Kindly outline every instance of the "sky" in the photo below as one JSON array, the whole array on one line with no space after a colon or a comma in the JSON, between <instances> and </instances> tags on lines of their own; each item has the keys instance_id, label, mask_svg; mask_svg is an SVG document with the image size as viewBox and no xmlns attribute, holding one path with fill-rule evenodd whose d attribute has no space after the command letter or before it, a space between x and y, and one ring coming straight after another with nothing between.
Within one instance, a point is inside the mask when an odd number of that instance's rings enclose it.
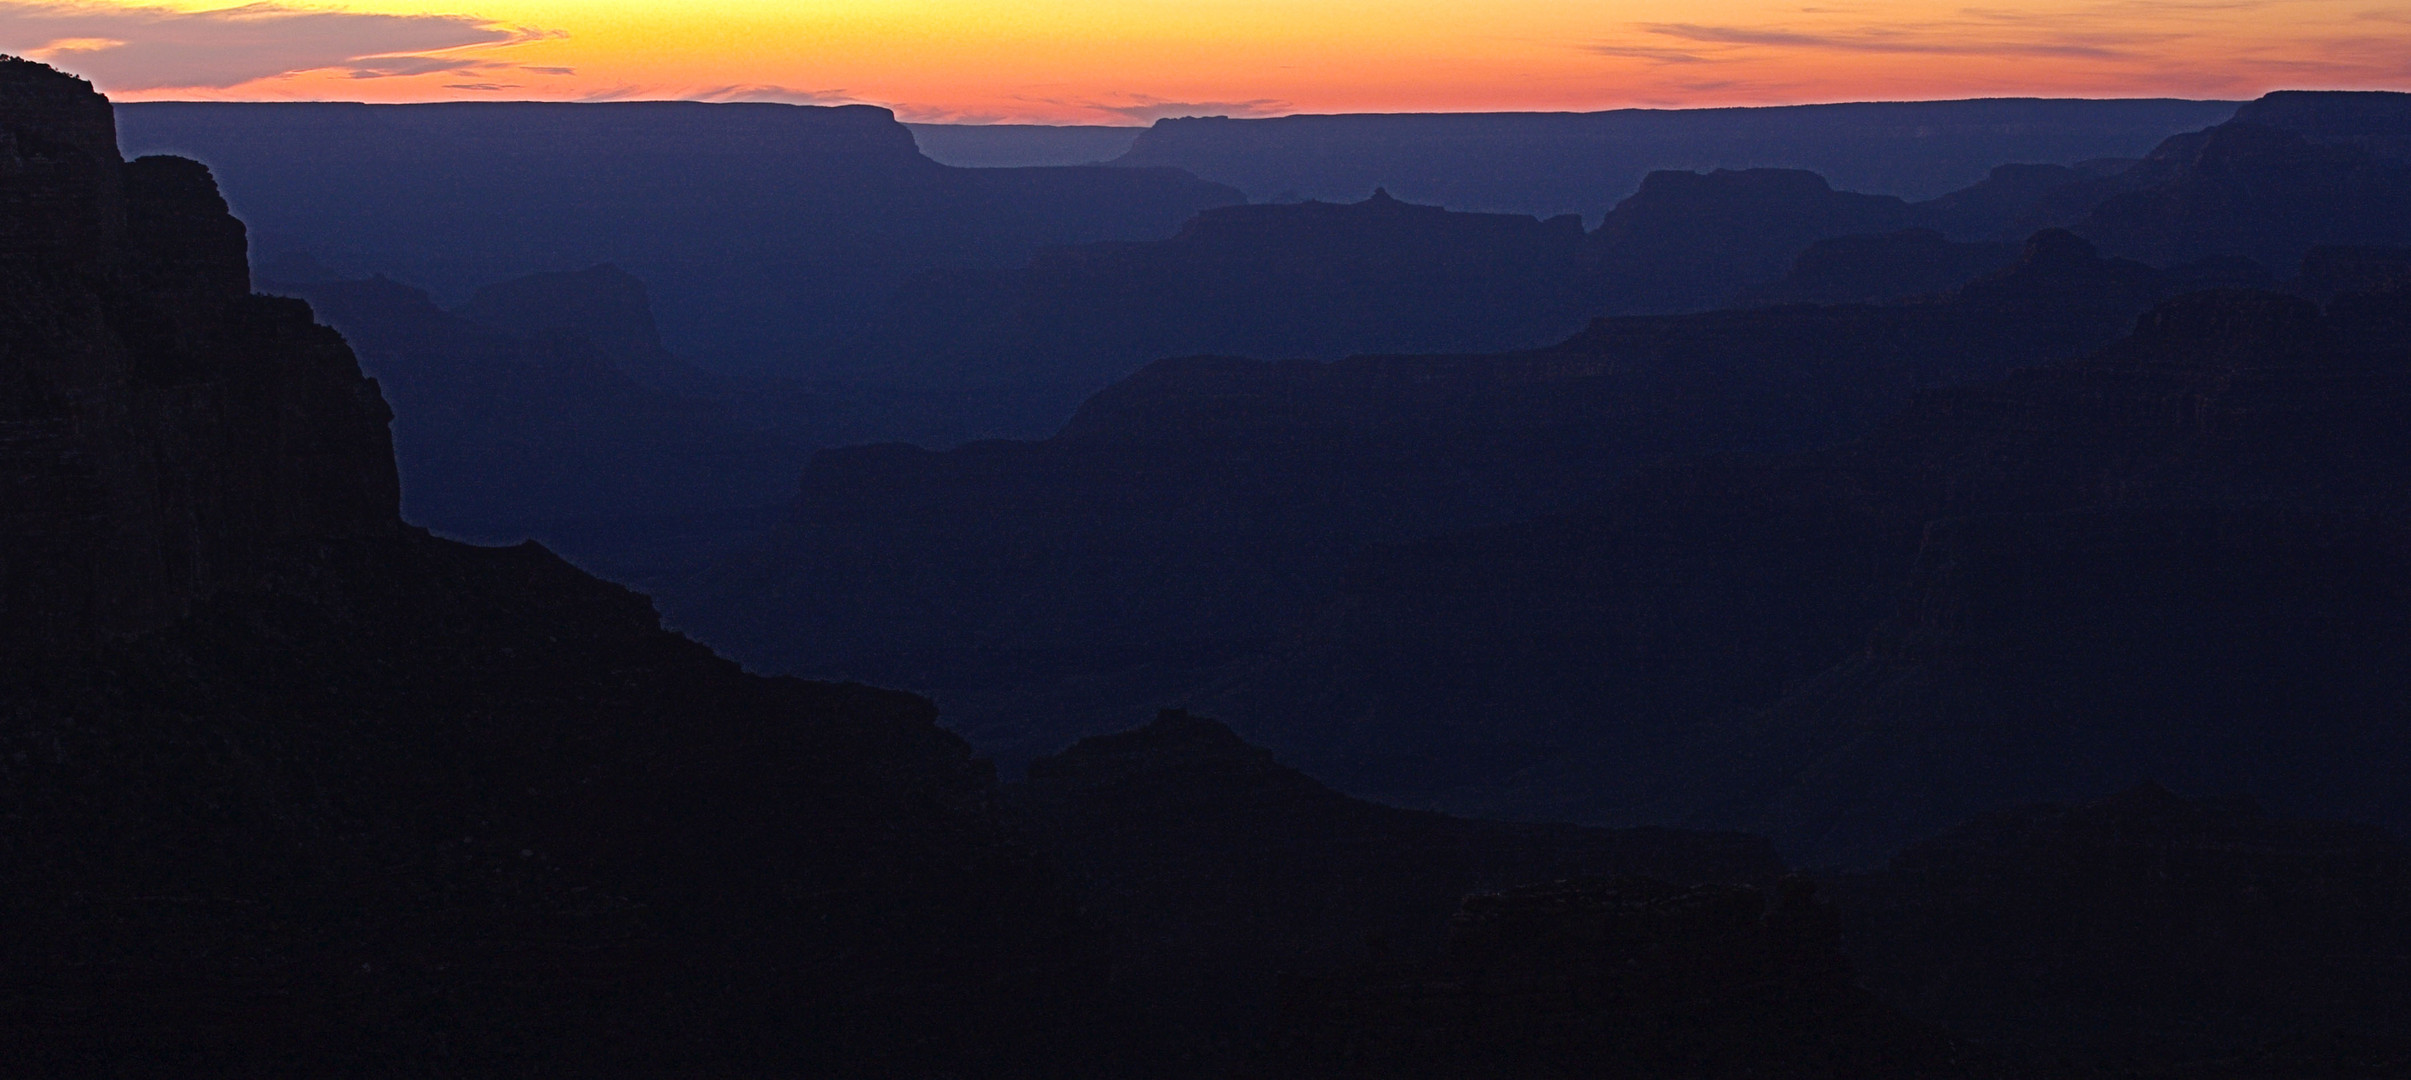
<instances>
[{"instance_id":1,"label":"sky","mask_svg":"<svg viewBox=\"0 0 2411 1080\"><path fill-rule=\"evenodd\" d=\"M887 105L909 122L1141 124L1162 116L1415 111L1584 110L2017 95L2236 98L2280 88L2411 89L2411 0L1871 0L1807 4L1766 0L738 0L361 0L340 3L0 2L0 49L84 75L117 100L743 100Z\"/></svg>"}]
</instances>

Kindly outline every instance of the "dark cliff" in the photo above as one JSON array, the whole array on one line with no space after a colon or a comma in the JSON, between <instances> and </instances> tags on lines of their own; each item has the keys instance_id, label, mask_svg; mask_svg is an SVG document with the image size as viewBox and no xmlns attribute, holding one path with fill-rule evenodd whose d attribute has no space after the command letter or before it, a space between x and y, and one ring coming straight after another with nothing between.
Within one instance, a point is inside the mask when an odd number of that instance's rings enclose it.
<instances>
[{"instance_id":1,"label":"dark cliff","mask_svg":"<svg viewBox=\"0 0 2411 1080\"><path fill-rule=\"evenodd\" d=\"M342 341L297 301L249 294L241 234L198 164L161 158L122 163L110 137L109 104L80 80L12 59L0 64L0 260L9 346L0 363L0 476L6 478L0 602L0 853L12 870L0 911L0 1035L15 1075L1063 1074L1092 968L1071 895L994 817L992 779L915 697L863 688L756 679L662 629L643 598L585 576L539 548L472 549L402 525L384 405Z\"/></svg>"},{"instance_id":2,"label":"dark cliff","mask_svg":"<svg viewBox=\"0 0 2411 1080\"><path fill-rule=\"evenodd\" d=\"M2232 121L2202 132L2171 138L2116 182L2118 189L2069 226L2114 253L2164 265L2224 255L2248 257L2281 273L2290 273L2309 249L2327 244L2411 244L2411 164L2402 116L2411 112L2411 94L2299 93L2277 94L2245 106Z\"/></svg>"},{"instance_id":3,"label":"dark cliff","mask_svg":"<svg viewBox=\"0 0 2411 1080\"><path fill-rule=\"evenodd\" d=\"M17 656L85 649L106 638L157 629L216 594L257 584L280 545L301 539L379 537L395 532L396 483L382 402L337 336L313 324L299 303L251 296L242 234L199 165L169 158L118 159L106 99L30 65L13 63L2 122L7 131L0 251L10 355L0 405L6 440L7 531L0 535L0 574L8 607L5 632Z\"/></svg>"}]
</instances>

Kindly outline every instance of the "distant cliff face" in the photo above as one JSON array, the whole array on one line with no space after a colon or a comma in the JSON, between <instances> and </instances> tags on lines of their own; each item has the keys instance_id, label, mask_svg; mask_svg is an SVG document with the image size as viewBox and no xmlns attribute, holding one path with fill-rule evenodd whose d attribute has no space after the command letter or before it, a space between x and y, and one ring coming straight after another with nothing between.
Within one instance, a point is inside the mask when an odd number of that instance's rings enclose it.
<instances>
[{"instance_id":1,"label":"distant cliff face","mask_svg":"<svg viewBox=\"0 0 2411 1080\"><path fill-rule=\"evenodd\" d=\"M1 103L0 274L6 274L5 334L13 343L0 402L8 527L0 535L0 621L13 648L86 648L104 637L154 630L218 593L255 585L293 541L380 536L394 531L397 491L383 403L344 347L297 303L250 296L242 225L229 216L203 168L174 158L118 159L105 98L38 65L8 60L3 79L12 92Z\"/></svg>"},{"instance_id":2,"label":"distant cliff face","mask_svg":"<svg viewBox=\"0 0 2411 1080\"><path fill-rule=\"evenodd\" d=\"M2380 93L2297 93L2278 94L2246 106L2230 123L2167 141L2119 181L2119 189L2070 226L2111 252L2164 265L2221 255L2249 257L2282 274L2291 273L2309 249L2328 244L2411 244L2411 140L2404 117L2411 112L2411 95Z\"/></svg>"},{"instance_id":3,"label":"distant cliff face","mask_svg":"<svg viewBox=\"0 0 2411 1080\"><path fill-rule=\"evenodd\" d=\"M2139 156L2170 135L2221 122L2235 112L2233 102L1996 99L1948 102L1874 103L1745 109L1627 110L1585 114L1431 114L1296 116L1268 119L1182 118L1158 120L1117 164L1173 166L1244 190L1253 198L1354 199L1380 185L1402 198L1460 209L1552 216L1571 212L1591 219L1634 191L1651 171L1773 167L1818 171L1845 189L1927 199L1975 182L2003 161L2071 164L2094 159Z\"/></svg>"},{"instance_id":4,"label":"distant cliff face","mask_svg":"<svg viewBox=\"0 0 2411 1080\"><path fill-rule=\"evenodd\" d=\"M466 103L390 106L331 103L147 103L122 109L121 128L128 147L198 158L215 170L264 260L303 251L355 277L381 272L458 304L477 286L611 262L651 284L669 347L711 369L811 374L809 363L901 282L930 268L1016 266L1042 245L1166 237L1198 210L1242 200L1237 191L1167 169L1046 168L973 170L944 167L918 154L911 132L881 108L675 102L599 104Z\"/></svg>"}]
</instances>

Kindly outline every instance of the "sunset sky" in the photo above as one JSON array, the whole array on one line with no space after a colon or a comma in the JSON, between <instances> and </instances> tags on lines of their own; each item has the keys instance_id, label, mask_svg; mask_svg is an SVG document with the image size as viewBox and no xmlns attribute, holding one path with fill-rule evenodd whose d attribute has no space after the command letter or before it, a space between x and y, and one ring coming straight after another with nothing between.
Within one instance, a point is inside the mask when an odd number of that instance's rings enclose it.
<instances>
[{"instance_id":1,"label":"sunset sky","mask_svg":"<svg viewBox=\"0 0 2411 1080\"><path fill-rule=\"evenodd\" d=\"M347 3L0 3L0 51L32 56L86 76L120 100L209 98L369 100L682 98L885 104L910 121L1141 123L1162 115L1374 111L1558 110L2010 95L2245 97L2278 87L2411 89L2411 0L1968 0L1956 3L1572 0L594 0L363 0Z\"/></svg>"}]
</instances>

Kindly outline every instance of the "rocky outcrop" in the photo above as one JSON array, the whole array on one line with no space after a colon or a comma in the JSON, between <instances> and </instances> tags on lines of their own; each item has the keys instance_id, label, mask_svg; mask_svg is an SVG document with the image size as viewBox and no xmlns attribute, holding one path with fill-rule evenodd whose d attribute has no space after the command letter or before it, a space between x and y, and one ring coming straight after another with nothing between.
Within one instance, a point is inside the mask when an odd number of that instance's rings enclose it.
<instances>
[{"instance_id":1,"label":"rocky outcrop","mask_svg":"<svg viewBox=\"0 0 2411 1080\"><path fill-rule=\"evenodd\" d=\"M162 158L122 163L110 137L108 103L87 86L26 62L7 61L6 155L0 167L0 273L7 277L0 315L12 344L0 394L8 528L0 536L0 584L6 639L18 657L87 650L106 638L155 630L216 594L256 584L285 543L326 538L364 538L392 533L396 488L382 402L335 335L314 324L300 304L249 296L242 226L229 217L199 165Z\"/></svg>"},{"instance_id":2,"label":"rocky outcrop","mask_svg":"<svg viewBox=\"0 0 2411 1080\"><path fill-rule=\"evenodd\" d=\"M2275 95L2240 112L2235 120L2200 133L2170 139L2121 179L2122 192L2104 199L2072 227L2112 253L2164 265L2217 256L2245 256L2282 273L2291 272L2308 250L2322 245L2411 243L2411 163L2400 116L2411 111L2411 94L2295 94Z\"/></svg>"},{"instance_id":3,"label":"rocky outcrop","mask_svg":"<svg viewBox=\"0 0 2411 1080\"><path fill-rule=\"evenodd\" d=\"M1633 196L1617 204L1592 236L1604 302L1598 314L1635 314L1706 310L1725 306L1747 288L1780 278L1802 250L1816 241L1857 234L1891 232L1923 223L1921 214L1900 198L1834 191L1822 176L1801 170L1754 169L1697 173L1672 171L1651 173Z\"/></svg>"},{"instance_id":4,"label":"rocky outcrop","mask_svg":"<svg viewBox=\"0 0 2411 1080\"><path fill-rule=\"evenodd\" d=\"M0 429L0 771L0 1037L13 1075L1075 1075L1104 1034L1083 1030L1100 969L1069 890L995 815L993 776L936 725L928 702L883 690L758 679L663 629L644 598L586 576L540 548L473 549L402 525L383 403L343 342L299 301L249 294L241 234L197 164L161 158L121 163L109 138L109 105L81 81L21 60L0 63Z\"/></svg>"},{"instance_id":5,"label":"rocky outcrop","mask_svg":"<svg viewBox=\"0 0 2411 1080\"><path fill-rule=\"evenodd\" d=\"M832 433L832 402L791 381L714 376L684 363L654 337L641 283L608 267L573 274L546 275L484 289L458 313L443 311L424 292L387 280L263 281L261 288L309 300L319 318L343 333L394 406L393 434L405 520L472 543L512 543L534 539L612 580L641 586L699 568L714 557L759 539L774 522L819 437Z\"/></svg>"}]
</instances>

